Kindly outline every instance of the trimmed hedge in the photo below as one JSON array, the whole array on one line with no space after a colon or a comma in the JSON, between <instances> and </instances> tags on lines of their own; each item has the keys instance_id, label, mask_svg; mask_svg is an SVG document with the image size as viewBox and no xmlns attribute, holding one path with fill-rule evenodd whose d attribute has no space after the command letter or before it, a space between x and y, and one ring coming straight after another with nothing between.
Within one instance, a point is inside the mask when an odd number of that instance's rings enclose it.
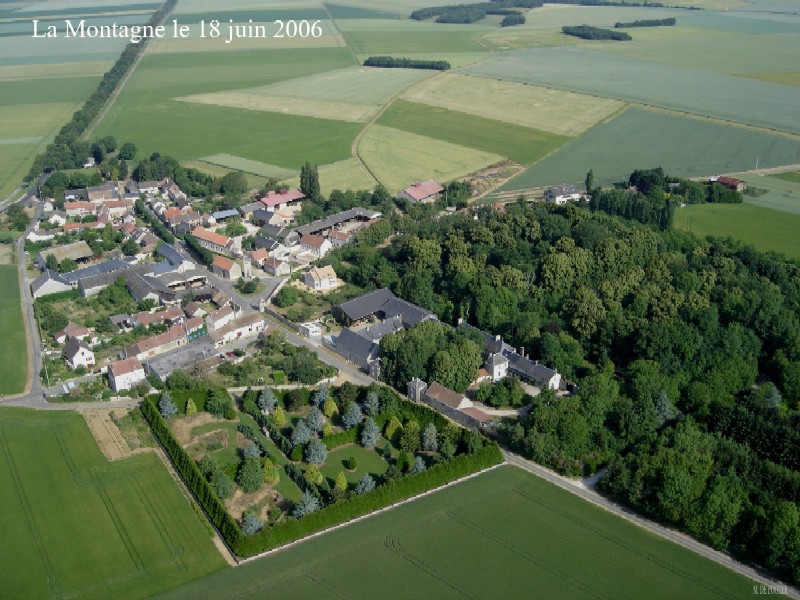
<instances>
[{"instance_id":1,"label":"trimmed hedge","mask_svg":"<svg viewBox=\"0 0 800 600\"><path fill-rule=\"evenodd\" d=\"M234 549L239 556L247 557L285 544L330 527L341 524L438 487L454 480L502 462L503 458L498 446L493 443L479 449L474 455L460 455L446 462L434 465L420 473L391 480L369 492L325 507L300 519L291 519L262 530L251 537L240 536Z\"/></svg>"},{"instance_id":2,"label":"trimmed hedge","mask_svg":"<svg viewBox=\"0 0 800 600\"><path fill-rule=\"evenodd\" d=\"M216 495L208 482L200 471L195 461L189 456L173 434L168 425L156 407L157 396L150 396L141 403L141 412L149 424L151 429L189 489L203 508L208 517L230 546L235 549L240 545L243 535L241 530L235 520L229 514L224 504Z\"/></svg>"}]
</instances>

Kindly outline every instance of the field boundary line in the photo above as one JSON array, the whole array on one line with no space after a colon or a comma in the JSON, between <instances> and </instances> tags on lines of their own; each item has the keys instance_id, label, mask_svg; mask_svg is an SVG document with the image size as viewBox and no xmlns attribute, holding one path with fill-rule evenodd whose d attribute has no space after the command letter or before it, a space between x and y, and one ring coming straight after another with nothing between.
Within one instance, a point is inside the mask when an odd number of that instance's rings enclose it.
<instances>
[{"instance_id":1,"label":"field boundary line","mask_svg":"<svg viewBox=\"0 0 800 600\"><path fill-rule=\"evenodd\" d=\"M89 139L98 125L102 122L117 99L132 75L138 67L141 60L146 54L150 46L150 40L153 38L147 38L142 42L144 46L141 52L138 53L133 63L122 80L117 86L105 103L101 111L89 125L80 138L85 141ZM163 17L157 25L163 25L174 9L166 12Z\"/></svg>"},{"instance_id":2,"label":"field boundary line","mask_svg":"<svg viewBox=\"0 0 800 600\"><path fill-rule=\"evenodd\" d=\"M304 537L250 557L238 561L239 566L276 553L280 552L307 541L327 534L384 513L403 505L433 494L508 464L507 459L502 462L457 479L435 488L410 497L377 510L316 532Z\"/></svg>"},{"instance_id":3,"label":"field boundary line","mask_svg":"<svg viewBox=\"0 0 800 600\"><path fill-rule=\"evenodd\" d=\"M771 586L786 585L787 591L786 596L796 600L800 600L800 590L781 581L753 566L740 562L729 555L714 549L679 530L674 530L651 519L602 495L598 492L536 463L503 449L503 454L509 464L534 475L576 496L581 499L665 540L696 554L749 579L755 583Z\"/></svg>"}]
</instances>

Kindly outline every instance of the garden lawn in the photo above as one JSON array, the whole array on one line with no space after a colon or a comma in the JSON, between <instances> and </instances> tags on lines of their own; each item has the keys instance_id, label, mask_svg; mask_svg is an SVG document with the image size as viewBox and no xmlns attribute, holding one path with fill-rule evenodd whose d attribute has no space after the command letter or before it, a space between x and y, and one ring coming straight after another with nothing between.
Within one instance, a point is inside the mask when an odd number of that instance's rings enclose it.
<instances>
[{"instance_id":1,"label":"garden lawn","mask_svg":"<svg viewBox=\"0 0 800 600\"><path fill-rule=\"evenodd\" d=\"M377 122L381 125L434 138L447 142L505 156L522 164L531 164L559 147L568 141L567 137L469 114L403 100L397 100L381 116Z\"/></svg>"},{"instance_id":2,"label":"garden lawn","mask_svg":"<svg viewBox=\"0 0 800 600\"><path fill-rule=\"evenodd\" d=\"M699 236L731 237L753 245L759 250L781 252L792 258L800 259L800 214L792 214L749 204L704 204L684 207L675 212L674 228L689 231Z\"/></svg>"},{"instance_id":3,"label":"garden lawn","mask_svg":"<svg viewBox=\"0 0 800 600\"><path fill-rule=\"evenodd\" d=\"M570 598L661 599L719 597L752 598L753 582L668 541L663 540L528 473L511 467L503 467L368 519L224 573L210 576L159 597L174 600L210 597L264 598L281 589L281 598L345 597L357 600L374 598L389 589L392 598L502 598ZM357 575L342 565L358 565Z\"/></svg>"},{"instance_id":4,"label":"garden lawn","mask_svg":"<svg viewBox=\"0 0 800 600\"><path fill-rule=\"evenodd\" d=\"M27 377L27 365L26 334L20 300L20 292L17 265L0 265L0 330L3 334L3 342L0 346L0 394L12 394L21 393L24 389Z\"/></svg>"},{"instance_id":5,"label":"garden lawn","mask_svg":"<svg viewBox=\"0 0 800 600\"><path fill-rule=\"evenodd\" d=\"M374 448L365 448L357 444L350 444L336 448L328 453L328 457L320 470L333 483L340 472L344 472L349 483L354 484L366 474L381 476L385 473L389 465L380 453L386 442L381 436L378 446ZM356 458L357 468L352 471L347 469L346 464L352 455Z\"/></svg>"},{"instance_id":6,"label":"garden lawn","mask_svg":"<svg viewBox=\"0 0 800 600\"><path fill-rule=\"evenodd\" d=\"M5 407L0 412L0 485L4 491L0 519L5 542L0 547L0 587L7 598L76 597L106 599L112 589L114 599L138 599L176 586L224 568L225 564L212 542L209 528L194 512L155 453L148 452L111 463L100 452L81 415L71 411L37 411Z\"/></svg>"}]
</instances>

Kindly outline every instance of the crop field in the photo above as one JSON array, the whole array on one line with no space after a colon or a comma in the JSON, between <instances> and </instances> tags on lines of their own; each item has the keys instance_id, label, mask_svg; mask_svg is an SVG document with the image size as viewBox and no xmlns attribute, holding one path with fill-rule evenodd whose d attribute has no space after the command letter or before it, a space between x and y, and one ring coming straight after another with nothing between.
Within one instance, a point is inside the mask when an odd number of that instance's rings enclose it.
<instances>
[{"instance_id":1,"label":"crop field","mask_svg":"<svg viewBox=\"0 0 800 600\"><path fill-rule=\"evenodd\" d=\"M794 175L796 179L784 178L778 175L765 176L754 173L737 174L736 176L746 181L749 187L767 191L763 194L756 197L744 193L744 201L749 204L791 213L800 214L800 178L797 173L788 173L780 175ZM797 235L800 236L800 230Z\"/></svg>"},{"instance_id":2,"label":"crop field","mask_svg":"<svg viewBox=\"0 0 800 600\"><path fill-rule=\"evenodd\" d=\"M374 599L377 590L390 590L393 598L420 598L420 589L430 598L576 598L662 599L712 597L751 598L753 583L739 575L653 535L519 469L504 467L366 520L232 570L213 575L159 596L163 600L177 600L208 596L212 597L263 598L280 589L282 598L337 597ZM357 564L357 575L343 566Z\"/></svg>"},{"instance_id":3,"label":"crop field","mask_svg":"<svg viewBox=\"0 0 800 600\"><path fill-rule=\"evenodd\" d=\"M476 42L476 32L443 30L430 31L349 31L344 33L345 39L356 54L395 54L435 52L445 54L451 52L474 52L481 51L482 47ZM446 60L446 55L441 58Z\"/></svg>"},{"instance_id":4,"label":"crop field","mask_svg":"<svg viewBox=\"0 0 800 600\"><path fill-rule=\"evenodd\" d=\"M653 110L630 108L610 121L598 125L533 166L503 186L504 191L583 181L587 170L593 169L597 183L608 184L626 179L633 169L661 166L673 176L692 177L742 171L755 168L758 157L760 167L776 166L797 163L800 158L800 140L751 129L733 126L714 121L684 117Z\"/></svg>"},{"instance_id":5,"label":"crop field","mask_svg":"<svg viewBox=\"0 0 800 600\"><path fill-rule=\"evenodd\" d=\"M272 165L227 154L219 154L200 158L198 159L206 163L223 167L229 170L237 170L263 177L272 177L279 179L292 175L295 171Z\"/></svg>"},{"instance_id":6,"label":"crop field","mask_svg":"<svg viewBox=\"0 0 800 600\"><path fill-rule=\"evenodd\" d=\"M576 135L625 106L617 101L552 89L485 78L447 73L421 82L402 94L402 99L479 116L503 122L568 136Z\"/></svg>"},{"instance_id":7,"label":"crop field","mask_svg":"<svg viewBox=\"0 0 800 600\"><path fill-rule=\"evenodd\" d=\"M3 342L0 346L0 394L14 394L22 392L25 386L27 374L27 366L26 337L20 300L20 294L17 264L0 264L0 329L3 333ZM3 244L4 249L9 247Z\"/></svg>"},{"instance_id":8,"label":"crop field","mask_svg":"<svg viewBox=\"0 0 800 600\"><path fill-rule=\"evenodd\" d=\"M609 52L601 52L581 47L562 47L558 48L536 48L496 53L484 62L461 68L464 73L517 82L543 85L627 101L796 133L800 132L795 107L800 105L800 89L793 87L703 71L696 69L659 64Z\"/></svg>"},{"instance_id":9,"label":"crop field","mask_svg":"<svg viewBox=\"0 0 800 600\"><path fill-rule=\"evenodd\" d=\"M391 192L396 192L416 181L433 178L439 181L448 181L475 172L486 166L502 161L503 156L461 146L383 126L373 126L366 132L359 145L359 153L367 166L384 186Z\"/></svg>"},{"instance_id":10,"label":"crop field","mask_svg":"<svg viewBox=\"0 0 800 600\"><path fill-rule=\"evenodd\" d=\"M800 214L793 214L747 203L738 205L716 204L691 205L680 209L676 212L674 224L676 228L688 231L700 236L708 235L722 237L729 236L750 244L762 251L774 251L783 253L794 258L800 258Z\"/></svg>"},{"instance_id":11,"label":"crop field","mask_svg":"<svg viewBox=\"0 0 800 600\"><path fill-rule=\"evenodd\" d=\"M770 175L769 177L772 178L794 183L800 184L800 172L796 171L792 171L794 172L789 172Z\"/></svg>"},{"instance_id":12,"label":"crop field","mask_svg":"<svg viewBox=\"0 0 800 600\"><path fill-rule=\"evenodd\" d=\"M352 67L290 80L262 87L184 97L179 99L184 101L257 110L268 111L349 121L365 121L379 110L381 106L403 89L424 78L431 76L431 72L409 69L382 69L362 67Z\"/></svg>"},{"instance_id":13,"label":"crop field","mask_svg":"<svg viewBox=\"0 0 800 600\"><path fill-rule=\"evenodd\" d=\"M401 100L394 103L377 121L380 125L426 136L451 143L504 156L522 164L530 164L556 149L568 141L566 137L486 118L441 108Z\"/></svg>"},{"instance_id":14,"label":"crop field","mask_svg":"<svg viewBox=\"0 0 800 600\"><path fill-rule=\"evenodd\" d=\"M349 190L370 190L375 187L375 183L369 175L355 159L348 159L340 162L323 165L318 168L321 192L324 195L329 195L331 191L337 189L342 191ZM291 187L299 187L299 173L285 181Z\"/></svg>"},{"instance_id":15,"label":"crop field","mask_svg":"<svg viewBox=\"0 0 800 600\"><path fill-rule=\"evenodd\" d=\"M6 542L0 548L3 569L0 573L0 587L7 598L79 597L84 598L108 598L110 588L115 598L141 598L224 568L225 564L212 542L209 530L191 508L157 456L149 452L111 463L104 458L80 414L69 411L36 412L25 409L5 408L0 411L0 484L5 491L0 519Z\"/></svg>"}]
</instances>

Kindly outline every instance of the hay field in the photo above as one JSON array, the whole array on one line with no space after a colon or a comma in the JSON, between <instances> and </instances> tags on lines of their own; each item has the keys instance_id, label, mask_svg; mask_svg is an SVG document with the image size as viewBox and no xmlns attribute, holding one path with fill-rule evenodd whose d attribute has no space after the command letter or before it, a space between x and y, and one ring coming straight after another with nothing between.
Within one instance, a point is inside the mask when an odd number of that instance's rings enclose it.
<instances>
[{"instance_id":1,"label":"hay field","mask_svg":"<svg viewBox=\"0 0 800 600\"><path fill-rule=\"evenodd\" d=\"M429 137L461 146L501 155L522 164L531 164L566 143L569 138L538 130L505 123L504 122L432 106L401 100L394 102L376 122L381 125Z\"/></svg>"},{"instance_id":2,"label":"hay field","mask_svg":"<svg viewBox=\"0 0 800 600\"><path fill-rule=\"evenodd\" d=\"M370 190L375 187L375 183L356 160L351 158L346 160L318 167L321 192L324 195L329 195L331 191L337 189L342 191L351 190ZM285 180L290 187L300 187L299 174Z\"/></svg>"},{"instance_id":3,"label":"hay field","mask_svg":"<svg viewBox=\"0 0 800 600\"><path fill-rule=\"evenodd\" d=\"M210 94L202 94L178 98L178 100L223 106L358 122L366 121L378 111L382 105L403 89L424 78L432 76L431 72L409 69L380 69L364 67L350 67L281 82L267 86Z\"/></svg>"},{"instance_id":4,"label":"hay field","mask_svg":"<svg viewBox=\"0 0 800 600\"><path fill-rule=\"evenodd\" d=\"M755 168L757 156L761 168L797 163L800 156L800 139L771 134L753 129L737 127L714 121L684 117L660 111L630 108L612 120L598 125L533 166L503 186L500 190L513 190L552 185L583 182L586 173L591 167L599 184L608 184L626 179L633 169L661 166L670 174L683 177L693 177L740 171Z\"/></svg>"},{"instance_id":5,"label":"hay field","mask_svg":"<svg viewBox=\"0 0 800 600\"><path fill-rule=\"evenodd\" d=\"M226 565L213 544L207 526L196 515L155 453L149 452L111 463L104 458L80 414L70 411L36 411L6 407L0 413L0 480L5 495L0 519L5 540L0 549L0 558L4 567L0 572L0 587L7 598L45 598L54 597L107 598L129 599L142 598L222 569Z\"/></svg>"},{"instance_id":6,"label":"hay field","mask_svg":"<svg viewBox=\"0 0 800 600\"><path fill-rule=\"evenodd\" d=\"M222 167L229 170L237 170L262 177L272 177L280 179L290 176L295 171L272 165L227 154L217 154L210 156L203 157L198 160L203 162Z\"/></svg>"},{"instance_id":7,"label":"hay field","mask_svg":"<svg viewBox=\"0 0 800 600\"><path fill-rule=\"evenodd\" d=\"M472 149L419 135L381 126L372 126L366 132L359 145L358 151L367 166L384 186L392 193L399 191L414 182L432 178L444 182L475 172L486 166L502 161L504 156Z\"/></svg>"},{"instance_id":8,"label":"hay field","mask_svg":"<svg viewBox=\"0 0 800 600\"><path fill-rule=\"evenodd\" d=\"M203 579L159 596L163 600L195 599L202 596L252 599L272 597L280 590L280 597L372 599L376 597L453 599L460 598L482 598L659 599L723 597L741 599L753 597L751 581L674 544L653 535L530 474L511 467L502 467L458 485L270 556ZM343 567L352 563L358 571Z\"/></svg>"},{"instance_id":9,"label":"hay field","mask_svg":"<svg viewBox=\"0 0 800 600\"><path fill-rule=\"evenodd\" d=\"M402 94L402 98L410 101L449 109L517 125L569 136L577 135L596 123L622 108L623 104L618 101L558 90L517 83L450 73L446 73L422 82Z\"/></svg>"},{"instance_id":10,"label":"hay field","mask_svg":"<svg viewBox=\"0 0 800 600\"><path fill-rule=\"evenodd\" d=\"M692 205L680 209L675 213L674 227L702 236L732 237L752 245L759 250L781 252L792 258L800 259L800 214L792 214L746 203L737 205L717 204Z\"/></svg>"},{"instance_id":11,"label":"hay field","mask_svg":"<svg viewBox=\"0 0 800 600\"><path fill-rule=\"evenodd\" d=\"M561 48L538 48L496 53L482 63L461 68L460 72L503 80L543 85L627 101L796 133L800 133L800 122L797 118L796 106L800 106L800 89L792 87L702 71L690 68L658 64L609 52L594 51L586 48L565 47Z\"/></svg>"}]
</instances>

